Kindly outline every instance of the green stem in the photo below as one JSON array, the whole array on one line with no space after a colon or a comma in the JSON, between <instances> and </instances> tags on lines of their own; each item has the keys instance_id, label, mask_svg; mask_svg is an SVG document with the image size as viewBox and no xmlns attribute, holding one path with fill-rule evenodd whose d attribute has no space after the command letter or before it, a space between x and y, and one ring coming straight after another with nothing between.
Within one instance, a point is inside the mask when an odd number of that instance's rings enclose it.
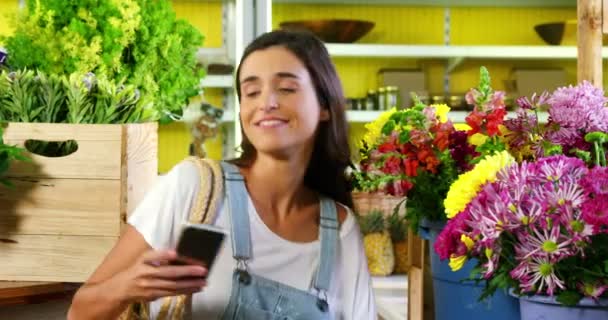
<instances>
[{"instance_id":1,"label":"green stem","mask_svg":"<svg viewBox=\"0 0 608 320\"><path fill-rule=\"evenodd\" d=\"M596 166L599 166L600 164L600 153L599 146L597 141L595 141L594 144L595 158L595 162Z\"/></svg>"},{"instance_id":2,"label":"green stem","mask_svg":"<svg viewBox=\"0 0 608 320\"><path fill-rule=\"evenodd\" d=\"M606 275L603 273L599 273L592 271L588 269L577 266L575 266L575 269L578 269L583 271L587 274L595 276L600 278L604 278Z\"/></svg>"}]
</instances>

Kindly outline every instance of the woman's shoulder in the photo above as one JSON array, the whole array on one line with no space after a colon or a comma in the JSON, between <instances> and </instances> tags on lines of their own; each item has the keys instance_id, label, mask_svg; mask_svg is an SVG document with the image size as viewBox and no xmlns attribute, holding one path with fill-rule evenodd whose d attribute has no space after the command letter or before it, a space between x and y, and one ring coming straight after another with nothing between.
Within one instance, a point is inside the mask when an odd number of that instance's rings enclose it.
<instances>
[{"instance_id":1,"label":"woman's shoulder","mask_svg":"<svg viewBox=\"0 0 608 320\"><path fill-rule=\"evenodd\" d=\"M340 225L340 236L342 239L347 238L351 238L354 236L356 237L359 231L357 226L355 217L354 213L351 208L337 201L335 201L337 209L338 214L338 218Z\"/></svg>"}]
</instances>

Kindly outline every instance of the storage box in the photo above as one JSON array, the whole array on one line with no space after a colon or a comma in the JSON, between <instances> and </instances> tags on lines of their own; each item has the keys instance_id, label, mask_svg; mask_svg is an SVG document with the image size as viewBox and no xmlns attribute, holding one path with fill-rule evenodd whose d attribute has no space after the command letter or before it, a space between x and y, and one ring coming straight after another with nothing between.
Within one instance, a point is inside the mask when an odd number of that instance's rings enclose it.
<instances>
[{"instance_id":1,"label":"storage box","mask_svg":"<svg viewBox=\"0 0 608 320\"><path fill-rule=\"evenodd\" d=\"M560 69L516 69L512 71L511 76L514 88L506 88L514 90L513 94L516 98L519 97L524 96L531 97L534 93L541 94L545 91L552 92L559 87L567 85L566 74L564 70Z\"/></svg>"},{"instance_id":2,"label":"storage box","mask_svg":"<svg viewBox=\"0 0 608 320\"><path fill-rule=\"evenodd\" d=\"M28 154L33 159L32 163L16 162L11 166L8 176L15 185L14 189L0 188L0 280L81 282L85 281L113 246L120 235L127 216L135 207L157 178L157 124L98 125L24 123L9 123L4 135L5 143L22 146L29 139L49 141L75 140L78 144L77 150L68 156L54 158Z\"/></svg>"},{"instance_id":3,"label":"storage box","mask_svg":"<svg viewBox=\"0 0 608 320\"><path fill-rule=\"evenodd\" d=\"M378 75L378 87L391 86L398 86L401 97L401 104L402 108L408 108L412 106L411 92L415 92L419 96L428 96L428 92L426 86L426 82L425 73L417 69L384 68L379 70Z\"/></svg>"}]
</instances>

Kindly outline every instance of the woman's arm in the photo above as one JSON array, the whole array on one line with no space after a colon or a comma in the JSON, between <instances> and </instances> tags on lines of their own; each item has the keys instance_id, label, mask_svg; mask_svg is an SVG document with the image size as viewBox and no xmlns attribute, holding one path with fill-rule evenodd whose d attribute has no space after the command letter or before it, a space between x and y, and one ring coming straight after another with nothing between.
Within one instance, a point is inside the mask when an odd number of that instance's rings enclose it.
<instances>
[{"instance_id":1,"label":"woman's arm","mask_svg":"<svg viewBox=\"0 0 608 320\"><path fill-rule=\"evenodd\" d=\"M79 289L74 297L68 313L68 320L105 319L117 319L129 304L138 301L151 301L161 297L168 296L193 293L201 290L205 283L203 279L207 271L202 266L173 266L169 263L176 258L176 253L172 251L153 251L139 232L128 224L126 229L115 246L85 284Z\"/></svg>"}]
</instances>

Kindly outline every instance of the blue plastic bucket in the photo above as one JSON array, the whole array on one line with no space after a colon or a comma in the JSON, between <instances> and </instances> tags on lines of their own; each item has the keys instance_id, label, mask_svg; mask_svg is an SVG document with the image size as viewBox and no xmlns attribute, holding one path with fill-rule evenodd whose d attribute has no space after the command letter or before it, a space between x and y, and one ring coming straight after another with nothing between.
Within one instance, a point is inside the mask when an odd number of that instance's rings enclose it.
<instances>
[{"instance_id":1,"label":"blue plastic bucket","mask_svg":"<svg viewBox=\"0 0 608 320\"><path fill-rule=\"evenodd\" d=\"M430 241L429 251L431 260L431 271L433 282L433 288L435 312L435 320L515 320L520 318L519 300L511 296L505 291L498 291L491 297L483 301L478 301L483 289L483 284L476 284L472 281L461 281L468 278L477 261L472 260L467 262L462 269L456 272L451 271L447 260L442 262L434 251L434 244L445 223L422 221L420 233L423 238Z\"/></svg>"},{"instance_id":2,"label":"blue plastic bucket","mask_svg":"<svg viewBox=\"0 0 608 320\"><path fill-rule=\"evenodd\" d=\"M543 320L547 319L556 320L593 320L608 319L608 299L602 299L595 301L589 298L582 299L576 306L568 307L562 305L556 301L555 297L541 296L521 296L520 300L521 320Z\"/></svg>"}]
</instances>

